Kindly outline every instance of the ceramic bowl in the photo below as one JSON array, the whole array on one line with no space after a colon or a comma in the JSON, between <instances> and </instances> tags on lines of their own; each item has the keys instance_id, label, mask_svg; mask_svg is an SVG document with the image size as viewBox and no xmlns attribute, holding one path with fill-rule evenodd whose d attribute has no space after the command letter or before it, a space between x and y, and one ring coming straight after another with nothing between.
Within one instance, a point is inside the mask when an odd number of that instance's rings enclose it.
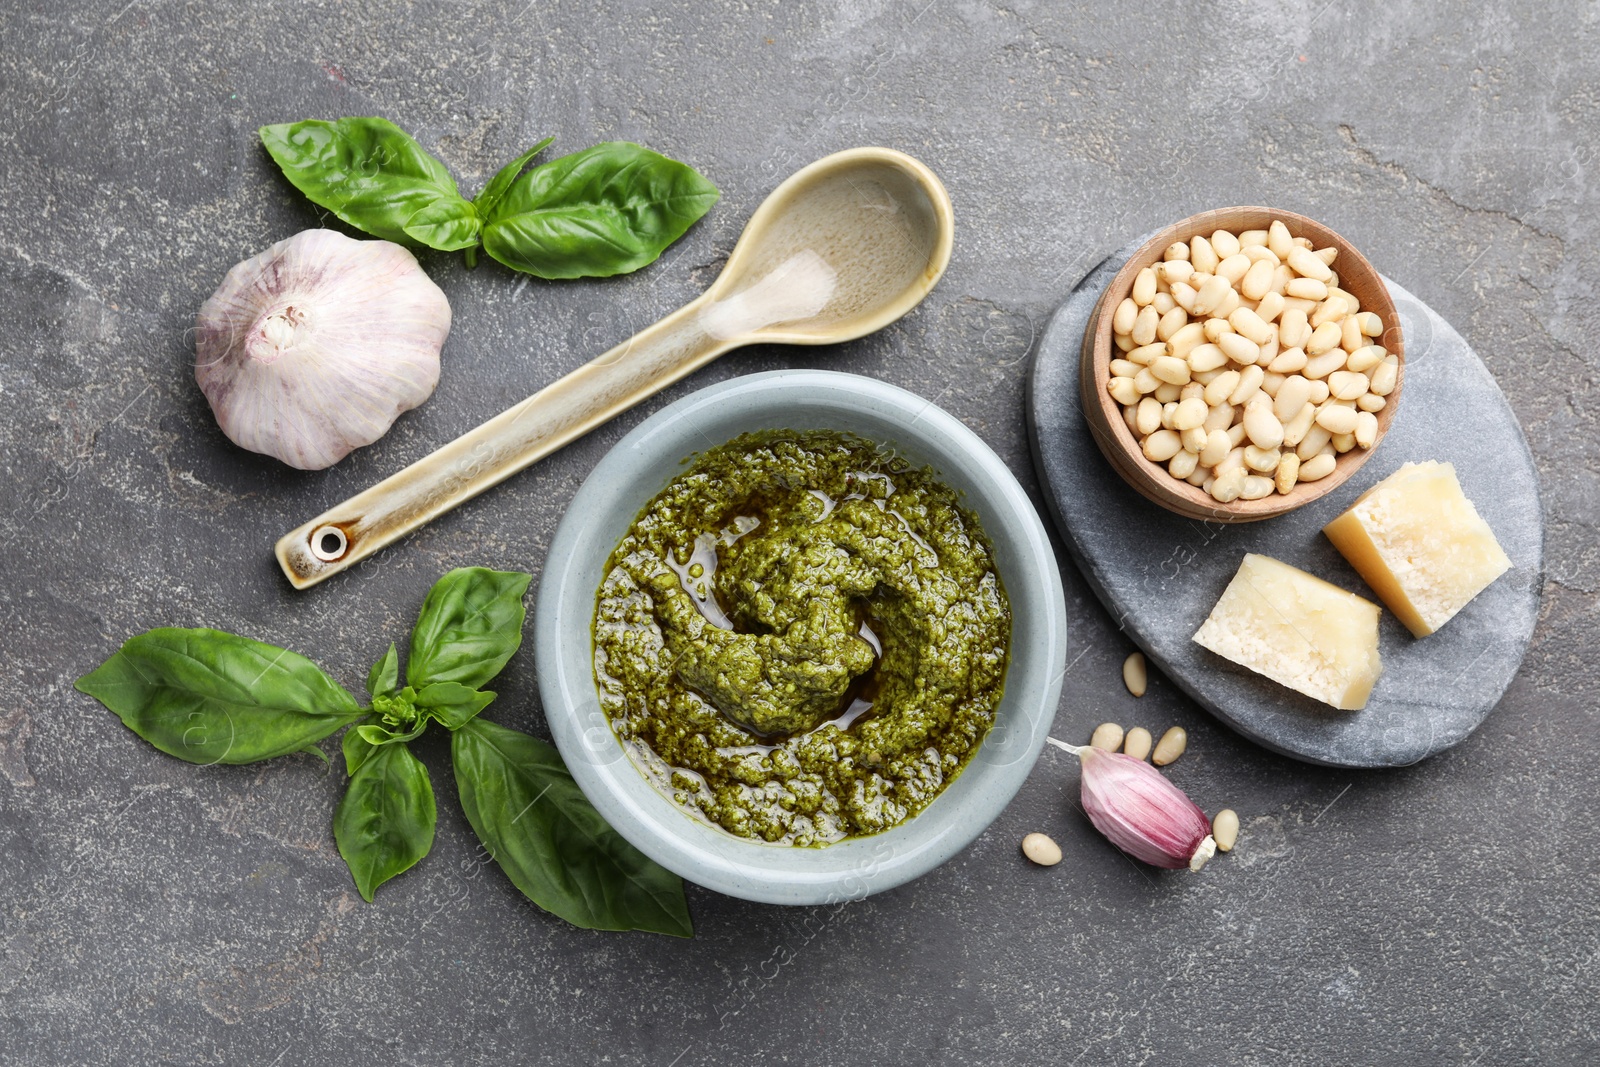
<instances>
[{"instance_id":1,"label":"ceramic bowl","mask_svg":"<svg viewBox=\"0 0 1600 1067\"><path fill-rule=\"evenodd\" d=\"M1348 480L1378 448L1398 408L1404 382L1405 362L1399 315L1381 276L1347 239L1315 220L1295 213L1266 207L1231 207L1200 213L1163 228L1146 241L1111 280L1086 327L1080 372L1080 398L1085 419L1101 451L1117 472L1140 494L1168 510L1196 519L1228 523L1250 522L1281 515L1327 495ZM1354 448L1339 456L1333 472L1317 481L1299 483L1286 494L1273 493L1263 498L1220 503L1200 488L1171 476L1164 465L1146 459L1117 402L1106 393L1110 360L1118 355L1112 340L1112 313L1129 294L1138 271L1160 261L1168 245L1222 229L1234 232L1268 228L1274 219L1283 221L1293 237L1308 237L1318 249L1331 245L1339 250L1333 266L1341 288L1358 298L1362 310L1378 313L1385 331L1373 340L1400 357L1400 378L1377 417L1377 437L1369 449Z\"/></svg>"},{"instance_id":2,"label":"ceramic bowl","mask_svg":"<svg viewBox=\"0 0 1600 1067\"><path fill-rule=\"evenodd\" d=\"M741 377L701 390L662 409L623 438L599 463L575 496L552 541L540 584L536 612L537 665L541 696L552 735L579 786L607 821L642 852L689 881L729 895L773 904L815 904L856 899L923 875L967 845L996 818L1024 782L1044 742L1061 692L1066 640L1064 598L1055 556L1035 509L1003 462L966 426L922 397L874 379L824 371L782 371ZM686 812L650 785L624 751L598 704L592 665L592 621L605 561L641 509L680 472L686 458L747 432L774 429L847 431L894 448L911 462L928 466L962 494L991 540L1013 615L1011 658L996 724L961 774L922 812L890 831L815 848L794 848L737 837Z\"/></svg>"}]
</instances>

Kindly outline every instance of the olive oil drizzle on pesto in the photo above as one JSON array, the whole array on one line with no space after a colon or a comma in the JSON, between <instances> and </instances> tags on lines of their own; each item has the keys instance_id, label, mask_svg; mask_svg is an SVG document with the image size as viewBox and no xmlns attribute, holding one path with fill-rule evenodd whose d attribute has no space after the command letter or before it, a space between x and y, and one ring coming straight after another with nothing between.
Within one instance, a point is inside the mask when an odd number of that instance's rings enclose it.
<instances>
[{"instance_id":1,"label":"olive oil drizzle on pesto","mask_svg":"<svg viewBox=\"0 0 1600 1067\"><path fill-rule=\"evenodd\" d=\"M702 454L642 511L609 559L595 608L595 671L602 709L640 769L678 803L734 834L787 844L816 845L891 828L923 809L954 779L991 727L1002 693L1010 635L1009 607L987 539L952 489L854 436L828 431L749 434Z\"/></svg>"}]
</instances>

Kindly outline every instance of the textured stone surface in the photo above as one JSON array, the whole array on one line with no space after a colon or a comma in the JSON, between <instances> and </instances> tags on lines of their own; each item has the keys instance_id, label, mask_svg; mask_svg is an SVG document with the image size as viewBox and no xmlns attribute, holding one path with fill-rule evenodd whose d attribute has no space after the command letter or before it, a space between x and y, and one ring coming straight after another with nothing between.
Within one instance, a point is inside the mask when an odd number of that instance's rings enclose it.
<instances>
[{"instance_id":1,"label":"textured stone surface","mask_svg":"<svg viewBox=\"0 0 1600 1067\"><path fill-rule=\"evenodd\" d=\"M1600 859L1591 680L1600 633L1600 391L1596 384L1600 20L1593 6L1202 3L1191 10L950 0L561 5L495 2L181 4L164 0L21 1L0 7L0 1057L10 1064L862 1063L1591 1064L1600 1052ZM161 623L228 627L314 655L355 686L443 569L466 562L538 570L552 528L585 472L646 411L705 383L764 368L834 366L902 383L965 419L1035 491L1022 412L1026 360L1037 331L1081 275L1132 236L1207 206L1274 203L1324 219L1462 333L1505 389L1536 454L1546 524L1547 583L1533 648L1499 708L1460 746L1408 769L1375 773L1316 769L1270 753L1223 728L1158 676L1140 701L1119 687L1119 665L1131 646L1063 554L1072 645L1056 736L1082 739L1100 719L1189 729L1190 750L1170 773L1202 804L1241 812L1241 844L1197 877L1162 877L1121 860L1075 812L1076 772L1048 753L1002 819L962 855L918 882L844 908L788 910L689 892L699 936L692 942L575 932L532 909L478 851L457 808L442 746L421 746L439 790L442 825L431 856L367 906L356 897L327 829L341 776L304 757L248 768L192 768L148 749L69 684L131 633ZM457 313L438 393L380 442L321 474L299 474L228 445L191 380L191 316L230 265L320 218L270 167L252 133L261 122L371 112L397 119L449 162L469 190L546 132L565 150L630 137L696 164L726 192L714 212L656 265L626 279L554 285L428 256ZM925 307L875 338L838 349L737 352L351 574L303 595L290 591L269 554L273 538L656 319L707 285L752 209L781 176L825 152L867 142L907 149L934 167L952 190L959 225L952 268ZM526 651L504 677L499 720L544 732ZM1017 844L1032 829L1054 835L1068 859L1049 871L1028 867Z\"/></svg>"},{"instance_id":2,"label":"textured stone surface","mask_svg":"<svg viewBox=\"0 0 1600 1067\"><path fill-rule=\"evenodd\" d=\"M1407 766L1460 742L1494 709L1519 667L1536 625L1543 579L1542 526L1534 463L1513 413L1481 361L1458 333L1396 282L1388 280L1406 339L1406 374L1396 417L1369 461L1344 485L1312 504L1268 521L1234 525L1188 520L1143 499L1105 460L1081 413L1079 373L1085 327L1106 286L1147 234L1095 267L1050 320L1031 363L1027 408L1035 463L1051 513L1074 560L1113 616L1156 664L1211 712L1273 750L1330 767ZM1407 461L1453 462L1461 483L1513 562L1513 568L1428 640L1416 641L1390 612L1382 612L1378 635L1385 673L1361 712L1339 712L1223 659L1191 641L1249 551L1274 557L1378 603L1377 597L1320 531L1363 493Z\"/></svg>"}]
</instances>

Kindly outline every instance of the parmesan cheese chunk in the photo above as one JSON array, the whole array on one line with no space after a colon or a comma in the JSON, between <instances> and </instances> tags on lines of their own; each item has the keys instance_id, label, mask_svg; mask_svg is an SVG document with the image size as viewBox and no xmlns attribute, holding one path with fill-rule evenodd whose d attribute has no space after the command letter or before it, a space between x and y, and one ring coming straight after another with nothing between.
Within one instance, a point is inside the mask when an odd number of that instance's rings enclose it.
<instances>
[{"instance_id":1,"label":"parmesan cheese chunk","mask_svg":"<svg viewBox=\"0 0 1600 1067\"><path fill-rule=\"evenodd\" d=\"M1326 535L1398 618L1419 638L1436 632L1479 593L1512 566L1492 531L1463 492L1450 463L1430 462L1408 463L1357 499L1350 509L1325 527Z\"/></svg>"},{"instance_id":2,"label":"parmesan cheese chunk","mask_svg":"<svg viewBox=\"0 0 1600 1067\"><path fill-rule=\"evenodd\" d=\"M1214 652L1305 695L1345 711L1363 708L1382 670L1378 646L1378 605L1270 557L1247 553L1236 574L1193 640Z\"/></svg>"}]
</instances>

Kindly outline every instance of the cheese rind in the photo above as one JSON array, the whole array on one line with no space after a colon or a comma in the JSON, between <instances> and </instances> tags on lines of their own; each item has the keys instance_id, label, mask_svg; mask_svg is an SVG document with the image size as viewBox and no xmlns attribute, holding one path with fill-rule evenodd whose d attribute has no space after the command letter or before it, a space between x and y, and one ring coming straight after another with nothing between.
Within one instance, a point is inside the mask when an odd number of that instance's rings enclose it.
<instances>
[{"instance_id":1,"label":"cheese rind","mask_svg":"<svg viewBox=\"0 0 1600 1067\"><path fill-rule=\"evenodd\" d=\"M1430 462L1408 463L1358 498L1346 512L1323 528L1326 535L1394 614L1419 638L1435 632L1512 565L1490 528L1464 494L1451 463Z\"/></svg>"},{"instance_id":2,"label":"cheese rind","mask_svg":"<svg viewBox=\"0 0 1600 1067\"><path fill-rule=\"evenodd\" d=\"M1292 689L1344 711L1363 708L1382 670L1378 644L1378 605L1271 557L1247 554L1226 590L1193 638L1199 645Z\"/></svg>"}]
</instances>

